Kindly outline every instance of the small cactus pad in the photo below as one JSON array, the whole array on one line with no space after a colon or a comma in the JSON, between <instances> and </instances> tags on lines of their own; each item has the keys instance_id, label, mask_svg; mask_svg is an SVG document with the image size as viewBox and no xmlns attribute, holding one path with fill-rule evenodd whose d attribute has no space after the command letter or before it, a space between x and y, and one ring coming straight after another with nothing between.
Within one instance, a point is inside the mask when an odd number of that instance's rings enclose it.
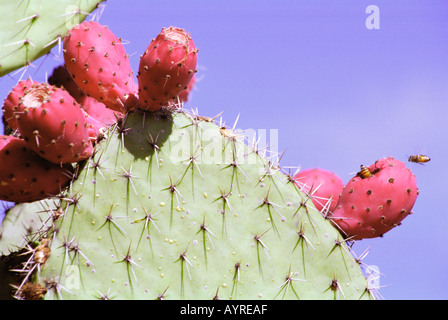
<instances>
[{"instance_id":1,"label":"small cactus pad","mask_svg":"<svg viewBox=\"0 0 448 320\"><path fill-rule=\"evenodd\" d=\"M183 112L162 110L156 113L132 112L105 133L106 138L97 144L94 156L79 165L79 174L65 194L56 200L46 200L38 208L53 208L46 213L55 216L49 229L39 231L40 240L32 248L30 262L22 269L30 275L27 280L17 284L17 298L38 297L49 299L236 299L363 299L372 297L361 268L340 233L315 208L312 203L277 165L262 157L255 148L249 148L233 130L216 125L211 119ZM12 210L19 210L23 205L18 205Z\"/></svg>"},{"instance_id":2,"label":"small cactus pad","mask_svg":"<svg viewBox=\"0 0 448 320\"><path fill-rule=\"evenodd\" d=\"M58 44L67 31L77 24L83 21L89 13L96 9L103 0L66 0L62 1L48 0L32 0L16 1L0 0L0 9L4 14L0 22L0 46L2 49L0 55L0 76L5 75L15 70L28 65L38 58L50 52L51 48Z\"/></svg>"}]
</instances>

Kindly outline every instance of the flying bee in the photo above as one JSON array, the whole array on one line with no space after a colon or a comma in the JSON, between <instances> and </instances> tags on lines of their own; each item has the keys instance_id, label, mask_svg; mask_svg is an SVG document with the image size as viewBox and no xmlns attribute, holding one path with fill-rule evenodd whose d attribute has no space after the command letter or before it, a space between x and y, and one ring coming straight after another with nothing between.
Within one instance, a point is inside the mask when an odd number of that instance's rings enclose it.
<instances>
[{"instance_id":1,"label":"flying bee","mask_svg":"<svg viewBox=\"0 0 448 320\"><path fill-rule=\"evenodd\" d=\"M356 174L362 179L364 179L369 177L373 174L372 173L369 168L363 165L360 166L360 171Z\"/></svg>"},{"instance_id":2,"label":"flying bee","mask_svg":"<svg viewBox=\"0 0 448 320\"><path fill-rule=\"evenodd\" d=\"M408 161L411 162L417 163L423 165L425 163L430 161L431 160L428 156L418 154L420 155L413 155L409 156Z\"/></svg>"}]
</instances>

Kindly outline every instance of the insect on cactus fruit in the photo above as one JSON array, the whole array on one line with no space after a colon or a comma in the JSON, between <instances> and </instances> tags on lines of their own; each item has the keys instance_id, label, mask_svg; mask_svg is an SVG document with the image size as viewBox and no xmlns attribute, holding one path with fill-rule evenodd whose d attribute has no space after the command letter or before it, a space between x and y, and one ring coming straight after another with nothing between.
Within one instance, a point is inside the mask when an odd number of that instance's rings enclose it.
<instances>
[{"instance_id":1,"label":"insect on cactus fruit","mask_svg":"<svg viewBox=\"0 0 448 320\"><path fill-rule=\"evenodd\" d=\"M381 236L400 224L402 220L410 214L416 200L418 193L418 189L416 183L416 178L403 162L390 157L378 160L370 166L366 167L363 166L361 171L346 184L339 198L338 204L332 215L332 220L347 236L354 240L377 237Z\"/></svg>"},{"instance_id":2,"label":"insect on cactus fruit","mask_svg":"<svg viewBox=\"0 0 448 320\"><path fill-rule=\"evenodd\" d=\"M336 299L364 299L373 297L374 291L369 286L359 264L339 232L314 206L308 197L280 167L262 156L255 146L249 148L238 134L208 118L176 108L163 108L153 113L135 107L107 129L101 141L96 141L95 152L87 159L77 162L74 176L64 191L57 196L30 203L18 204L7 213L7 217L38 214L44 220L37 231L27 233L22 250L16 249L28 263L13 267L22 277L15 284L15 297L21 299L41 298L46 299ZM15 228L12 218L1 228L0 248L11 248L9 228ZM0 263L10 260L3 258Z\"/></svg>"}]
</instances>

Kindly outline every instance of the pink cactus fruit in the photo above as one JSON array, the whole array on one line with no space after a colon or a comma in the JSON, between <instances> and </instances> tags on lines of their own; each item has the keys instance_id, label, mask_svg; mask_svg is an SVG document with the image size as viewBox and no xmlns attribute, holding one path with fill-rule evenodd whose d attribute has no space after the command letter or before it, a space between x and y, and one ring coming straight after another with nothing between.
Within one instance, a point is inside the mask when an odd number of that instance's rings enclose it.
<instances>
[{"instance_id":1,"label":"pink cactus fruit","mask_svg":"<svg viewBox=\"0 0 448 320\"><path fill-rule=\"evenodd\" d=\"M59 88L63 88L70 93L70 94L75 100L79 102L86 96L87 96L85 92L83 92L72 78L69 73L65 66L61 65L53 69L52 73L48 79L48 83Z\"/></svg>"},{"instance_id":2,"label":"pink cactus fruit","mask_svg":"<svg viewBox=\"0 0 448 320\"><path fill-rule=\"evenodd\" d=\"M88 134L92 141L95 141L100 134L101 133L103 133L106 127L104 123L101 122L95 118L91 116L86 112L82 109L81 108L84 118L85 124L87 128Z\"/></svg>"},{"instance_id":3,"label":"pink cactus fruit","mask_svg":"<svg viewBox=\"0 0 448 320\"><path fill-rule=\"evenodd\" d=\"M381 236L396 226L400 224L402 220L410 214L418 194L418 189L416 183L416 178L403 162L390 157L378 160L372 165L368 167L351 179L344 188L339 200L336 208L332 215L332 221L344 232L346 236L354 240L359 240L365 238L372 238Z\"/></svg>"},{"instance_id":4,"label":"pink cactus fruit","mask_svg":"<svg viewBox=\"0 0 448 320\"><path fill-rule=\"evenodd\" d=\"M194 86L196 82L196 74L194 74L192 78L188 84L186 89L182 90L178 95L179 102L184 103L186 103L189 99L191 95L191 91L192 91ZM172 102L177 103L178 103L177 99Z\"/></svg>"},{"instance_id":5,"label":"pink cactus fruit","mask_svg":"<svg viewBox=\"0 0 448 320\"><path fill-rule=\"evenodd\" d=\"M0 200L9 201L18 203L35 201L59 194L70 181L73 174L73 169L71 165L65 165L61 166L50 162L40 157L29 148L24 140L11 136L0 136Z\"/></svg>"},{"instance_id":6,"label":"pink cactus fruit","mask_svg":"<svg viewBox=\"0 0 448 320\"><path fill-rule=\"evenodd\" d=\"M339 195L342 191L344 186L343 182L339 176L332 172L327 170L316 168L301 171L297 173L294 177L295 182L305 193L309 194L316 209L324 213L327 211L333 212L336 207Z\"/></svg>"},{"instance_id":7,"label":"pink cactus fruit","mask_svg":"<svg viewBox=\"0 0 448 320\"><path fill-rule=\"evenodd\" d=\"M78 162L91 156L93 152L93 146L89 134L85 118L80 106L70 94L66 90L55 87L48 84L37 84L23 96L23 111L15 114L20 133L31 149L47 160L57 164Z\"/></svg>"},{"instance_id":8,"label":"pink cactus fruit","mask_svg":"<svg viewBox=\"0 0 448 320\"><path fill-rule=\"evenodd\" d=\"M133 76L133 72L130 65L129 58L120 39L115 36L108 28L95 21L85 21L71 29L64 38L63 50L64 54L65 65L70 74L80 89L88 95L105 104L108 108L123 113L136 102L137 86L134 81Z\"/></svg>"},{"instance_id":9,"label":"pink cactus fruit","mask_svg":"<svg viewBox=\"0 0 448 320\"><path fill-rule=\"evenodd\" d=\"M58 66L53 71L52 75L48 79L49 84L66 89L70 94L81 106L84 111L90 116L89 119L93 118L99 123L103 123L103 127L114 123L123 116L120 112L107 108L104 104L89 96L82 91L70 75L67 69L63 66Z\"/></svg>"},{"instance_id":10,"label":"pink cactus fruit","mask_svg":"<svg viewBox=\"0 0 448 320\"><path fill-rule=\"evenodd\" d=\"M103 127L117 122L117 120L123 117L122 113L108 108L102 103L99 102L93 98L88 96L84 96L79 102L83 110L99 122L103 124Z\"/></svg>"},{"instance_id":11,"label":"pink cactus fruit","mask_svg":"<svg viewBox=\"0 0 448 320\"><path fill-rule=\"evenodd\" d=\"M39 83L28 78L28 80L19 81L9 93L4 101L3 110L3 114L5 119L12 130L17 130L18 126L17 121L15 117L15 113L20 113L23 108L23 102L22 102L24 95L35 85Z\"/></svg>"},{"instance_id":12,"label":"pink cactus fruit","mask_svg":"<svg viewBox=\"0 0 448 320\"><path fill-rule=\"evenodd\" d=\"M153 111L158 111L161 107L169 105L173 100L177 102L177 97L182 91L187 89L190 82L196 70L198 48L196 49L191 36L183 29L175 27L168 28L163 28L161 32L149 45L140 59L138 78L140 108L144 110Z\"/></svg>"}]
</instances>

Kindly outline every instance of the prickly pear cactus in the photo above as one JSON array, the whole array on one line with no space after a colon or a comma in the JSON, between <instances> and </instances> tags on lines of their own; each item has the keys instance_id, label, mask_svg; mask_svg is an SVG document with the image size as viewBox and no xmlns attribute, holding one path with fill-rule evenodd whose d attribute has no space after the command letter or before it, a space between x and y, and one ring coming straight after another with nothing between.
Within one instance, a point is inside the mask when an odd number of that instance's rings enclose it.
<instances>
[{"instance_id":1,"label":"prickly pear cactus","mask_svg":"<svg viewBox=\"0 0 448 320\"><path fill-rule=\"evenodd\" d=\"M22 277L15 284L17 298L72 299L308 299L364 299L373 297L359 263L336 228L317 211L308 197L299 190L291 176L283 173L277 165L263 157L256 146L247 146L238 133L224 126L217 125L209 118L183 112L163 110L155 113L132 112L105 132L104 139L98 143L93 157L78 164L77 174L68 190L57 199L43 200L37 203L17 205L8 214L20 211L40 215L45 223L29 232L25 260L16 270Z\"/></svg>"},{"instance_id":2,"label":"prickly pear cactus","mask_svg":"<svg viewBox=\"0 0 448 320\"><path fill-rule=\"evenodd\" d=\"M0 56L0 77L21 67L29 65L31 62L49 52L73 26L83 21L89 13L96 9L103 0L85 0L81 1L77 0L52 1L46 0L28 0L20 1L0 0L0 8L4 16L0 20L0 45L2 49Z\"/></svg>"}]
</instances>

